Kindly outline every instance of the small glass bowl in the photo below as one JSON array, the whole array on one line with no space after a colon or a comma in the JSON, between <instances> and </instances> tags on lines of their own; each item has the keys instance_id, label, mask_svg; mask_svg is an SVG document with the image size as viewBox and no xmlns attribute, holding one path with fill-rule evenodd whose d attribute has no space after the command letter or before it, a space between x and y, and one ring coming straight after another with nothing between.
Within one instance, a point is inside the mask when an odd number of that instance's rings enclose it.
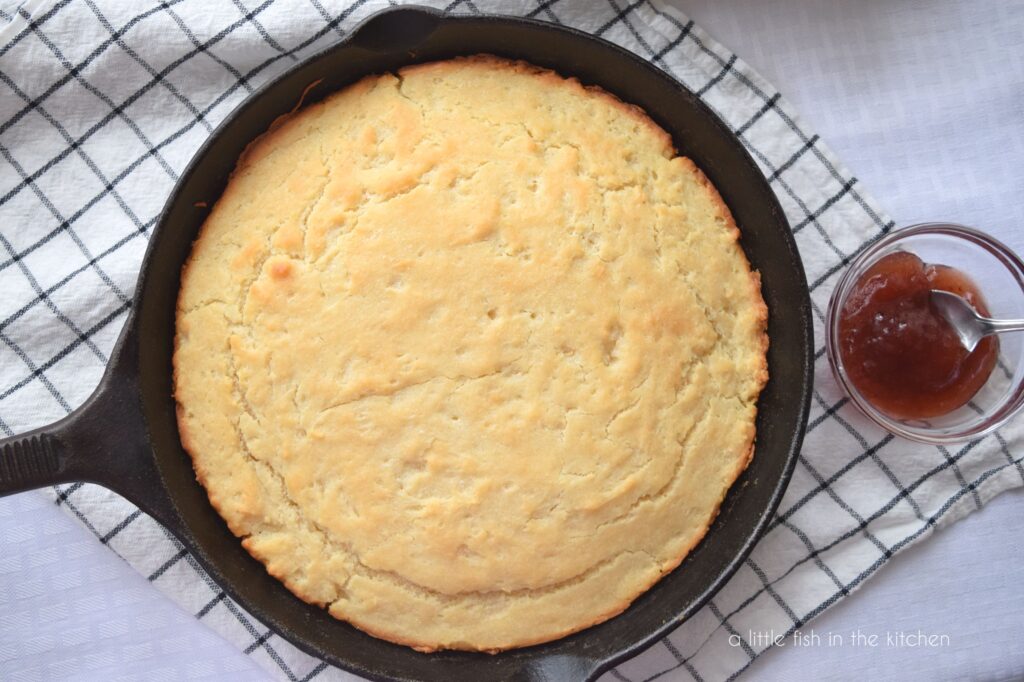
<instances>
[{"instance_id":1,"label":"small glass bowl","mask_svg":"<svg viewBox=\"0 0 1024 682\"><path fill-rule=\"evenodd\" d=\"M970 440L992 432L1007 421L1024 406L1024 333L1001 334L999 338L999 360L988 380L968 404L948 414L925 420L899 420L880 412L863 397L849 379L839 353L838 322L840 313L852 288L864 272L879 259L895 251L909 251L925 262L950 266L966 274L979 288L993 318L1024 318L1024 263L1007 247L991 237L972 228L948 223L926 223L899 229L878 240L853 260L837 285L830 300L827 313L826 349L833 373L840 386L863 413L883 428L895 434L915 441L938 444Z\"/></svg>"}]
</instances>

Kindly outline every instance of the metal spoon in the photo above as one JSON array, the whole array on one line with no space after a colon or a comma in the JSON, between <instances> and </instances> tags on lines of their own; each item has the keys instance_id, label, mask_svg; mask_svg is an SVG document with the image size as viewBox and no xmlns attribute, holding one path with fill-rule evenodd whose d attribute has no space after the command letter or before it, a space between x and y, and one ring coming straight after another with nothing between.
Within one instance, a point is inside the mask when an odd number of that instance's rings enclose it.
<instances>
[{"instance_id":1,"label":"metal spoon","mask_svg":"<svg viewBox=\"0 0 1024 682\"><path fill-rule=\"evenodd\" d=\"M964 348L969 352L973 351L982 338L991 334L1012 331L1024 331L1024 319L998 320L980 316L964 298L946 291L930 290L931 302L943 317L950 323Z\"/></svg>"}]
</instances>

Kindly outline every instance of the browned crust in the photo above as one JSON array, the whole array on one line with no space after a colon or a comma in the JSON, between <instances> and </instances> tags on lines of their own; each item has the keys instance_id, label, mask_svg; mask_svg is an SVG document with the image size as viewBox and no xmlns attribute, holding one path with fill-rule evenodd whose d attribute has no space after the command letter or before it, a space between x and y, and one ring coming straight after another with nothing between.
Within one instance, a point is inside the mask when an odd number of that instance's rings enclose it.
<instances>
[{"instance_id":1,"label":"browned crust","mask_svg":"<svg viewBox=\"0 0 1024 682\"><path fill-rule=\"evenodd\" d=\"M767 332L768 309L761 292L761 278L760 273L752 268L746 255L739 243L741 237L741 233L730 210L718 191L699 167L686 157L682 157L686 161L693 171L709 197L715 203L721 217L726 221L726 225L734 238L734 245L736 252L744 264L749 275L748 281L751 288L751 300L757 307L756 313L761 331L760 336L761 354L761 365L758 378L759 384L757 391L758 395L768 381L767 352L769 345L769 339Z\"/></svg>"},{"instance_id":2,"label":"browned crust","mask_svg":"<svg viewBox=\"0 0 1024 682\"><path fill-rule=\"evenodd\" d=\"M665 146L666 157L678 157L670 135L637 106L625 102L597 85L582 85L576 77L566 78L551 70L542 68L521 60L514 61L487 54L480 54L404 67L397 72L399 78L417 71L450 69L455 64L472 64L492 68L510 69L516 72L534 74L560 87L569 86L604 100L660 138ZM447 647L494 654L508 650L553 641L596 625L619 615L663 577L678 567L689 553L703 540L719 512L725 495L753 459L756 432L752 423L746 457L738 461L721 500L709 514L702 532L694 534L691 541L676 558L663 563L655 577L633 596L613 606L598 616L552 635L525 639L501 648ZM759 394L768 380L767 351L769 343L767 328L768 309L761 293L760 273L752 269L739 241L741 233L728 207L717 190L702 171L688 157L679 157L685 161L717 208L734 240L734 247L745 265L760 329L761 362L757 376ZM221 506L211 493L204 475L196 466L194 442L184 416L185 407L178 401L177 388L179 380L178 353L180 338L176 332L172 362L173 393L176 403L176 415L182 446L192 459L197 479L206 490L212 506L224 518L233 534L243 539L242 545L254 558L263 563L269 574L279 580L298 598L308 603L323 607L327 605L317 601L281 575L277 575L268 567L266 559L247 542L247 534L223 514ZM419 652L430 653L446 648L433 643L408 638L396 632L349 620L351 625L375 637L413 648ZM258 144L267 142L274 131L300 110L301 100L293 110L275 119L268 131L251 142L241 155L232 177L249 162ZM182 286L176 304L176 330L183 314L182 291L192 262L202 247L203 227L181 271ZM354 88L380 78L380 75L370 75L346 87ZM319 81L310 85L303 94L316 85Z\"/></svg>"},{"instance_id":3,"label":"browned crust","mask_svg":"<svg viewBox=\"0 0 1024 682\"><path fill-rule=\"evenodd\" d=\"M678 565L699 541L703 535L689 546L677 562L668 569L664 569L647 585L633 597L612 607L589 622L561 631L557 634L533 638L527 638L509 646L496 648L444 647L409 639L381 628L374 628L350 621L354 627L375 637L413 648L422 653L431 653L447 650L461 650L494 655L506 651L554 641L597 625L621 614L638 598Z\"/></svg>"},{"instance_id":4,"label":"browned crust","mask_svg":"<svg viewBox=\"0 0 1024 682\"><path fill-rule=\"evenodd\" d=\"M242 529L238 527L237 523L227 515L219 502L215 497L211 489L207 484L207 478L197 465L195 453L196 449L190 429L184 417L185 408L177 399L176 393L178 381L177 350L178 340L176 335L175 342L175 352L172 362L172 380L175 388L176 418L180 438L183 449L187 452L192 460L196 479L202 486L206 492L211 505L226 523L230 531L237 537L244 539L248 537L247 533ZM303 597L293 590L294 594L306 601L311 603L309 599ZM261 559L246 547L250 554L259 560Z\"/></svg>"},{"instance_id":5,"label":"browned crust","mask_svg":"<svg viewBox=\"0 0 1024 682\"><path fill-rule=\"evenodd\" d=\"M416 72L429 71L445 72L457 65L469 64L488 68L509 70L515 73L535 75L558 87L568 87L580 93L595 96L609 104L661 139L667 154L676 154L670 135L649 117L643 109L636 105L625 102L615 95L596 85L583 85L577 77L566 77L553 70L540 67L523 60L512 60L485 53L403 67L397 72L400 78Z\"/></svg>"}]
</instances>

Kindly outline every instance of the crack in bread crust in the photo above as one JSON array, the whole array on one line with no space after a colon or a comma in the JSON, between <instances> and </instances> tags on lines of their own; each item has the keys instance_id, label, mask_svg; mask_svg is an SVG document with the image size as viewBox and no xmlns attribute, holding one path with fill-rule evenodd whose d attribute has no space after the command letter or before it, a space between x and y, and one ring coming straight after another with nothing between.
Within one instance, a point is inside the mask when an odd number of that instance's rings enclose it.
<instances>
[{"instance_id":1,"label":"crack in bread crust","mask_svg":"<svg viewBox=\"0 0 1024 682\"><path fill-rule=\"evenodd\" d=\"M640 111L601 91L524 63L483 56L426 64L367 79L284 119L248 147L185 263L178 304L174 367L180 433L211 502L246 548L295 594L376 635L426 651L444 648L495 651L554 639L615 615L681 560L706 532L727 490L751 459L757 396L766 380L766 309L727 208L693 162L675 155L669 137Z\"/></svg>"}]
</instances>

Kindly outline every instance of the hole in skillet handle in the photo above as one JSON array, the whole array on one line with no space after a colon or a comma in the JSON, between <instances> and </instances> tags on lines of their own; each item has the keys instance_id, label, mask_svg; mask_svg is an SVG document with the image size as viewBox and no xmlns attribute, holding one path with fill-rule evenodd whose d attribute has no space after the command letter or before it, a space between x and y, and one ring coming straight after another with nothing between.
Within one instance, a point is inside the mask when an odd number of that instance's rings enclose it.
<instances>
[{"instance_id":1,"label":"hole in skillet handle","mask_svg":"<svg viewBox=\"0 0 1024 682\"><path fill-rule=\"evenodd\" d=\"M374 15L357 28L352 40L352 44L375 52L410 51L427 39L438 27L444 14L432 8L417 6L404 6L388 10L384 10Z\"/></svg>"}]
</instances>

